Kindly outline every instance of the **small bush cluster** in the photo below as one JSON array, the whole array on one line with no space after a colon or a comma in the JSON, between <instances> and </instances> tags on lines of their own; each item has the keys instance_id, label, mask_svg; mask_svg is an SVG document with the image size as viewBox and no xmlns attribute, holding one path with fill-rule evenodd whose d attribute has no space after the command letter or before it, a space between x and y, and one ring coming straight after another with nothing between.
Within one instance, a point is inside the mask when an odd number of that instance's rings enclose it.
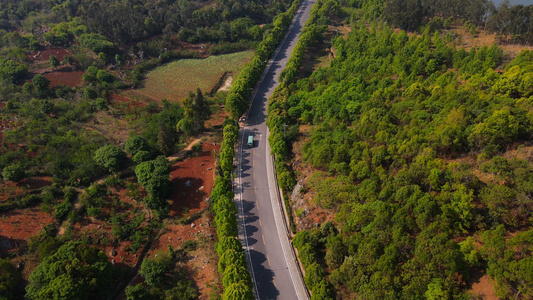
<instances>
[{"instance_id":1,"label":"small bush cluster","mask_svg":"<svg viewBox=\"0 0 533 300\"><path fill-rule=\"evenodd\" d=\"M294 237L293 242L294 247L298 250L298 255L305 271L304 280L308 289L310 290L312 294L311 299L318 299L322 300L331 299L335 299L330 283L327 281L324 260L329 261L332 254L328 253L324 256L320 250L325 244L329 244L331 240L336 238L336 230L330 222L326 222L320 229L316 228L310 231L301 231Z\"/></svg>"}]
</instances>

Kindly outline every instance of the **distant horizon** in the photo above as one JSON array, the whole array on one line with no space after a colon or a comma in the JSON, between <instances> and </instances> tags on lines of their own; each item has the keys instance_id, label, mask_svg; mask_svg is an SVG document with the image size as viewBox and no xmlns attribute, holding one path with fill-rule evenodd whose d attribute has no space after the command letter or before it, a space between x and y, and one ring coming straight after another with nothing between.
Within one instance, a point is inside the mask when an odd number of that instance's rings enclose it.
<instances>
[{"instance_id":1,"label":"distant horizon","mask_svg":"<svg viewBox=\"0 0 533 300\"><path fill-rule=\"evenodd\" d=\"M511 0L509 1L511 5L533 5L533 0ZM505 0L490 0L497 6L499 6Z\"/></svg>"}]
</instances>

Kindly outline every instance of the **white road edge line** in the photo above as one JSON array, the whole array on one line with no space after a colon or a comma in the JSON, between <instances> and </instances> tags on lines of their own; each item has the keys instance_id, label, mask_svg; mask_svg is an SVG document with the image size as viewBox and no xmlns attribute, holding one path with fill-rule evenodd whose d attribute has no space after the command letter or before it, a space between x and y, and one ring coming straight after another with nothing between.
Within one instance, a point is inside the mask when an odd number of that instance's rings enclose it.
<instances>
[{"instance_id":1,"label":"white road edge line","mask_svg":"<svg viewBox=\"0 0 533 300\"><path fill-rule=\"evenodd\" d=\"M277 184L272 176L273 172L273 164L270 146L269 147L269 143L266 143L266 158L267 176L271 201L274 211L274 217L278 236L286 262L292 282L296 292L298 299L308 299L306 293L302 293L302 292L295 283L294 275L292 271L291 262L296 263L288 258L293 256L289 255L286 246L291 244L287 236L288 235L283 233L286 232L286 229L284 221L280 219L279 215L281 211L280 203L277 198ZM267 127L267 137L269 134L269 130ZM299 274L296 276L300 277ZM273 196L273 191L275 192Z\"/></svg>"}]
</instances>

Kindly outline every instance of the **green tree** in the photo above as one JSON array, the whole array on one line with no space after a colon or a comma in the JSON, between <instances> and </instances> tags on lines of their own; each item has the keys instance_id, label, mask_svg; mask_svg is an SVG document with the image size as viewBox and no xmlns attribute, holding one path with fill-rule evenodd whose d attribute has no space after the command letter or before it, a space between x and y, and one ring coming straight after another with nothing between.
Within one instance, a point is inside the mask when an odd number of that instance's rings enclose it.
<instances>
[{"instance_id":1,"label":"green tree","mask_svg":"<svg viewBox=\"0 0 533 300\"><path fill-rule=\"evenodd\" d=\"M241 282L237 282L230 285L229 287L225 288L224 292L222 296L222 300L253 300L254 296L252 291L245 283Z\"/></svg>"},{"instance_id":2,"label":"green tree","mask_svg":"<svg viewBox=\"0 0 533 300\"><path fill-rule=\"evenodd\" d=\"M115 78L111 74L104 70L98 70L96 74L96 78L101 82L111 83L113 82Z\"/></svg>"},{"instance_id":3,"label":"green tree","mask_svg":"<svg viewBox=\"0 0 533 300\"><path fill-rule=\"evenodd\" d=\"M190 92L189 96L183 101L184 113L184 118L178 122L177 127L178 131L181 131L190 136L198 133L202 130L204 126L204 122L208 119L210 115L210 111L209 106L200 89L198 88L196 93Z\"/></svg>"},{"instance_id":4,"label":"green tree","mask_svg":"<svg viewBox=\"0 0 533 300\"><path fill-rule=\"evenodd\" d=\"M50 80L48 80L45 76L38 74L34 76L32 80L32 83L36 90L40 95L42 95L47 92L50 84Z\"/></svg>"},{"instance_id":5,"label":"green tree","mask_svg":"<svg viewBox=\"0 0 533 300\"><path fill-rule=\"evenodd\" d=\"M442 289L442 281L439 279L435 279L429 284L428 285L427 290L424 294L425 298L429 300L444 300L450 298L448 297L447 297L445 292Z\"/></svg>"},{"instance_id":6,"label":"green tree","mask_svg":"<svg viewBox=\"0 0 533 300\"><path fill-rule=\"evenodd\" d=\"M21 289L23 285L23 280L21 274L9 260L0 258L0 299L12 300L13 299L20 299Z\"/></svg>"},{"instance_id":7,"label":"green tree","mask_svg":"<svg viewBox=\"0 0 533 300\"><path fill-rule=\"evenodd\" d=\"M157 146L158 150L162 152L165 155L169 155L173 154L177 137L173 133L171 128L160 122L157 137Z\"/></svg>"},{"instance_id":8,"label":"green tree","mask_svg":"<svg viewBox=\"0 0 533 300\"><path fill-rule=\"evenodd\" d=\"M408 30L415 30L422 25L423 20L427 13L424 8L421 0L391 0L386 2L386 5L384 10L384 14L387 20L388 20L395 26Z\"/></svg>"},{"instance_id":9,"label":"green tree","mask_svg":"<svg viewBox=\"0 0 533 300\"><path fill-rule=\"evenodd\" d=\"M222 282L225 287L229 287L231 284L240 282L244 283L251 288L252 286L252 282L248 271L244 265L238 264L230 264L225 270L222 276Z\"/></svg>"},{"instance_id":10,"label":"green tree","mask_svg":"<svg viewBox=\"0 0 533 300\"><path fill-rule=\"evenodd\" d=\"M103 146L96 151L93 158L97 164L109 170L109 172L113 173L117 172L123 167L127 160L126 155L119 147L112 145Z\"/></svg>"},{"instance_id":11,"label":"green tree","mask_svg":"<svg viewBox=\"0 0 533 300\"><path fill-rule=\"evenodd\" d=\"M23 64L18 63L10 59L0 58L0 80L7 81L5 82L11 83L15 82L24 78L27 73L27 67Z\"/></svg>"},{"instance_id":12,"label":"green tree","mask_svg":"<svg viewBox=\"0 0 533 300\"><path fill-rule=\"evenodd\" d=\"M135 169L135 173L139 182L146 190L149 196L146 200L148 205L151 209L155 209L165 214L168 209L168 204L165 199L170 191L170 168L171 164L165 156L159 156L154 160L140 163Z\"/></svg>"},{"instance_id":13,"label":"green tree","mask_svg":"<svg viewBox=\"0 0 533 300\"><path fill-rule=\"evenodd\" d=\"M150 152L146 151L139 151L132 157L133 163L134 161L137 165L138 164L142 162L150 160L152 158L152 154Z\"/></svg>"},{"instance_id":14,"label":"green tree","mask_svg":"<svg viewBox=\"0 0 533 300\"><path fill-rule=\"evenodd\" d=\"M138 284L133 286L129 285L126 289L125 292L127 299L128 300L147 300L151 299L150 295L146 287L145 288L142 284Z\"/></svg>"},{"instance_id":15,"label":"green tree","mask_svg":"<svg viewBox=\"0 0 533 300\"><path fill-rule=\"evenodd\" d=\"M57 251L62 244L57 238L48 236L41 241L40 241L37 248L38 257L40 261L42 261L47 257L51 255ZM63 200L67 202L69 201L65 200Z\"/></svg>"},{"instance_id":16,"label":"green tree","mask_svg":"<svg viewBox=\"0 0 533 300\"><path fill-rule=\"evenodd\" d=\"M60 63L59 59L55 56L54 55L50 55L49 60L49 65L51 69L53 69L60 65Z\"/></svg>"},{"instance_id":17,"label":"green tree","mask_svg":"<svg viewBox=\"0 0 533 300\"><path fill-rule=\"evenodd\" d=\"M225 237L220 240L217 244L216 249L218 254L221 255L226 251L231 249L240 253L241 252L243 251L242 246L238 240L233 236L228 236L230 237Z\"/></svg>"},{"instance_id":18,"label":"green tree","mask_svg":"<svg viewBox=\"0 0 533 300\"><path fill-rule=\"evenodd\" d=\"M142 263L139 272L142 275L146 282L148 284L156 287L161 285L164 281L165 274L167 271L167 267L164 263L150 259L145 259Z\"/></svg>"},{"instance_id":19,"label":"green tree","mask_svg":"<svg viewBox=\"0 0 533 300\"><path fill-rule=\"evenodd\" d=\"M125 145L125 149L126 153L133 156L139 152L140 151L149 151L150 149L148 145L148 144L144 138L137 136L132 136L126 141Z\"/></svg>"},{"instance_id":20,"label":"green tree","mask_svg":"<svg viewBox=\"0 0 533 300\"><path fill-rule=\"evenodd\" d=\"M3 169L2 173L2 177L7 181L19 182L20 181L25 178L25 172L23 167L19 164L14 164L7 166Z\"/></svg>"},{"instance_id":21,"label":"green tree","mask_svg":"<svg viewBox=\"0 0 533 300\"><path fill-rule=\"evenodd\" d=\"M219 259L218 266L219 273L223 274L226 268L231 265L240 265L244 267L245 267L244 261L244 254L233 249L228 249L230 250L227 250L221 255Z\"/></svg>"},{"instance_id":22,"label":"green tree","mask_svg":"<svg viewBox=\"0 0 533 300\"><path fill-rule=\"evenodd\" d=\"M67 65L72 66L72 65L74 61L73 62L73 57L70 55L65 55L63 59L63 63Z\"/></svg>"},{"instance_id":23,"label":"green tree","mask_svg":"<svg viewBox=\"0 0 533 300\"><path fill-rule=\"evenodd\" d=\"M183 278L179 278L181 279L174 283L174 287L166 291L165 292L165 300L191 300L198 299L198 291L192 286L192 282L187 280L183 280Z\"/></svg>"},{"instance_id":24,"label":"green tree","mask_svg":"<svg viewBox=\"0 0 533 300\"><path fill-rule=\"evenodd\" d=\"M486 145L503 146L512 141L518 136L520 125L519 120L512 115L509 107L506 107L493 112L494 113L483 122L476 125L468 138L473 145L481 148Z\"/></svg>"},{"instance_id":25,"label":"green tree","mask_svg":"<svg viewBox=\"0 0 533 300\"><path fill-rule=\"evenodd\" d=\"M58 249L53 255L46 257L42 263L38 266L30 276L28 285L26 288L26 297L30 299L105 299L111 295L113 289L112 270L112 266L109 262L107 256L101 251L95 248L90 247L80 242L69 242Z\"/></svg>"},{"instance_id":26,"label":"green tree","mask_svg":"<svg viewBox=\"0 0 533 300\"><path fill-rule=\"evenodd\" d=\"M94 102L97 109L102 110L108 110L108 101L106 99L99 97Z\"/></svg>"}]
</instances>

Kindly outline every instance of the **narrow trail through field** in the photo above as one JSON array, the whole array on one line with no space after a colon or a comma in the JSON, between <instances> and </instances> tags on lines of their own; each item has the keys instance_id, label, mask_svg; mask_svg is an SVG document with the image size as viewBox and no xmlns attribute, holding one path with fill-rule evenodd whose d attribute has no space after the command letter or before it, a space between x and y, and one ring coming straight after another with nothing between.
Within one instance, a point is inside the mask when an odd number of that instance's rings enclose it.
<instances>
[{"instance_id":1,"label":"narrow trail through field","mask_svg":"<svg viewBox=\"0 0 533 300\"><path fill-rule=\"evenodd\" d=\"M167 160L172 160L182 158L187 154L187 152L191 151L192 149L196 144L200 143L202 139L201 138L197 138L192 142L185 148L177 153L167 157L169 159Z\"/></svg>"},{"instance_id":2,"label":"narrow trail through field","mask_svg":"<svg viewBox=\"0 0 533 300\"><path fill-rule=\"evenodd\" d=\"M71 209L71 212L73 209L76 213L77 212L80 210L80 195L83 193L85 193L85 190L80 188L76 188L76 186L74 189L78 194L76 198L73 203L73 205ZM57 235L60 236L64 235L64 234L66 231L66 226L71 223L67 220L64 220L58 229L58 231ZM64 200L62 201L66 201L68 200ZM70 215L70 210L69 213Z\"/></svg>"}]
</instances>

